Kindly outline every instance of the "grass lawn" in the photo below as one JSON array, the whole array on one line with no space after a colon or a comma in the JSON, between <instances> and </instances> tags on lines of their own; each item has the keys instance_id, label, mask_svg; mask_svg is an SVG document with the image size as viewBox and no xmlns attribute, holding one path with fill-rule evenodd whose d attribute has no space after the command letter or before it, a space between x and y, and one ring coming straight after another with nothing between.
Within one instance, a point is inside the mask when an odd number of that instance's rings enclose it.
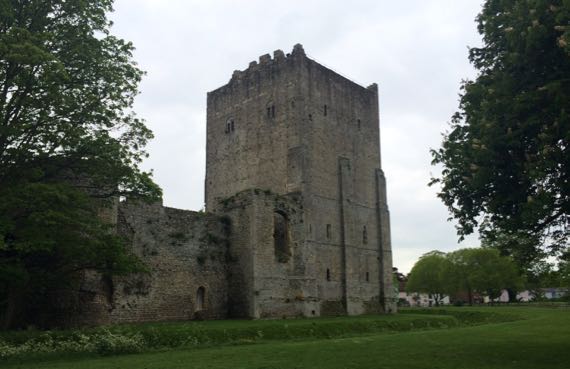
<instances>
[{"instance_id":1,"label":"grass lawn","mask_svg":"<svg viewBox=\"0 0 570 369\"><path fill-rule=\"evenodd\" d=\"M312 338L304 340L263 340L259 343L236 345L224 345L119 356L99 357L93 355L62 358L41 362L25 360L20 363L11 360L0 364L5 368L48 369L84 368L127 369L131 368L150 369L183 368L255 368L259 369L300 368L346 369L351 368L431 368L462 368L533 369L568 368L570 364L570 309L529 308L525 307L469 308L448 309L452 314L473 312L510 313L522 316L526 319L507 322L429 330L415 330L403 332L376 332L341 338ZM251 322L252 324L270 325L270 322ZM407 318L418 317L414 314L401 314ZM214 325L223 325L223 322L213 322ZM355 318L338 318L340 323L343 319Z\"/></svg>"}]
</instances>

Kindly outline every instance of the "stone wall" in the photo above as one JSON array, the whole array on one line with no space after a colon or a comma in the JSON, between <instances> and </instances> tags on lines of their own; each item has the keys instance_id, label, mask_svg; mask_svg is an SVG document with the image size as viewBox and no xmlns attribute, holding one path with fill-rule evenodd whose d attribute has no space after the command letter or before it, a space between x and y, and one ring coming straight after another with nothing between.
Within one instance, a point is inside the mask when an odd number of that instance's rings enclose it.
<instances>
[{"instance_id":1,"label":"stone wall","mask_svg":"<svg viewBox=\"0 0 570 369\"><path fill-rule=\"evenodd\" d=\"M259 188L281 195L302 193L303 229L299 235L304 255L318 255L300 278L309 278L316 289L315 298L322 302L322 314L336 314L340 311L351 314L392 310L391 292L391 250L384 176L380 180L376 173L381 173L378 93L377 84L364 88L307 57L301 45L296 45L291 54L275 51L273 57L265 54L243 71L236 71L228 84L208 94L207 164L206 183L206 208L210 211L224 211L220 206L220 201L246 189ZM249 241L267 245L272 240L255 238ZM245 215L250 221L257 209Z\"/></svg>"},{"instance_id":2,"label":"stone wall","mask_svg":"<svg viewBox=\"0 0 570 369\"><path fill-rule=\"evenodd\" d=\"M297 78L306 59L301 48L286 57L281 50L275 51L273 60L268 54L260 57L258 62L252 62L247 70L235 72L228 84L208 94L207 117L207 161L205 185L207 211L215 211L218 201L245 190L259 188L282 194L297 190L302 172L300 167L295 167L288 159L295 157L302 143L300 113L304 104Z\"/></svg>"},{"instance_id":3,"label":"stone wall","mask_svg":"<svg viewBox=\"0 0 570 369\"><path fill-rule=\"evenodd\" d=\"M222 218L215 215L164 207L160 204L149 205L142 203L131 204L126 201L119 206L119 233L127 236L131 241L133 252L149 267L150 273L114 279L111 318L113 322L160 320L183 320L197 318L225 318L228 312L227 255L228 248L227 235L227 222ZM200 288L204 291L204 302L197 302Z\"/></svg>"},{"instance_id":4,"label":"stone wall","mask_svg":"<svg viewBox=\"0 0 570 369\"><path fill-rule=\"evenodd\" d=\"M229 224L226 218L214 215L165 207L160 203L127 202L120 202L116 208L117 232L126 238L128 247L148 267L148 272L134 274L123 277L104 278L100 273L85 272L78 294L70 298L77 308L67 310L70 314L66 325L86 325L131 322L227 318L229 309L228 298L228 240Z\"/></svg>"},{"instance_id":5,"label":"stone wall","mask_svg":"<svg viewBox=\"0 0 570 369\"><path fill-rule=\"evenodd\" d=\"M234 316L260 318L291 316L319 316L320 303L316 286L314 267L318 256L310 253L305 246L305 232L302 199L300 193L292 193L285 196L278 195L266 190L254 189L241 192L223 201L222 210L231 220L230 253L232 259L230 298L234 307L239 306L239 310L234 310Z\"/></svg>"}]
</instances>

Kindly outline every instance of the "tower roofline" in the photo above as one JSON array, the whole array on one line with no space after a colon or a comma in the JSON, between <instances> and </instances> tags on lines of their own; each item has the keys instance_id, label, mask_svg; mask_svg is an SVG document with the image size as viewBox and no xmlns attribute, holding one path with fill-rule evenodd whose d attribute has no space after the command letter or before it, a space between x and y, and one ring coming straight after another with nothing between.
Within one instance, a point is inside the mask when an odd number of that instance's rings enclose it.
<instances>
[{"instance_id":1,"label":"tower roofline","mask_svg":"<svg viewBox=\"0 0 570 369\"><path fill-rule=\"evenodd\" d=\"M256 60L251 61L245 70L235 70L227 84L208 92L208 96L214 94L221 92L230 86L243 80L247 80L252 74L266 68L277 67L288 62L303 61L307 61L315 64L336 76L362 89L378 94L378 85L374 83L366 87L346 77L332 69L313 59L307 56L301 43L297 43L293 48L292 52L286 54L280 49L275 50L273 53L273 57L269 54L262 55Z\"/></svg>"}]
</instances>

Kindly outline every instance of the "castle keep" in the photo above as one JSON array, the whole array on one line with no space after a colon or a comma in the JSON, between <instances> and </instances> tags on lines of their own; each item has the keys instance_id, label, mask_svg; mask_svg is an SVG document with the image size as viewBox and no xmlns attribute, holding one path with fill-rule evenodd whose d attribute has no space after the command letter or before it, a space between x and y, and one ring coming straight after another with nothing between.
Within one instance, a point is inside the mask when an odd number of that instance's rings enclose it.
<instances>
[{"instance_id":1,"label":"castle keep","mask_svg":"<svg viewBox=\"0 0 570 369\"><path fill-rule=\"evenodd\" d=\"M228 84L208 93L207 116L207 156L205 185L206 213L200 213L126 201L118 203L110 216L118 231L129 239L133 250L150 268L150 273L108 280L86 275L81 295L84 317L102 323L113 322L203 318L254 318L395 312L393 291L389 217L386 199L386 184L380 161L378 93L377 84L364 88L307 57L301 45L296 45L290 55L276 50L273 57L265 54L243 71L235 71Z\"/></svg>"}]
</instances>

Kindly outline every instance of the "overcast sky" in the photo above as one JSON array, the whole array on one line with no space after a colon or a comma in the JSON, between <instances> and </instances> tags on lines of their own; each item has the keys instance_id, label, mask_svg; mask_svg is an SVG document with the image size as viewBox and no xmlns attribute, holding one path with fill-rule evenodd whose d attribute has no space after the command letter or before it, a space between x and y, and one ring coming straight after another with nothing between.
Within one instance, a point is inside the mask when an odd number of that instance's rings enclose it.
<instances>
[{"instance_id":1,"label":"overcast sky","mask_svg":"<svg viewBox=\"0 0 570 369\"><path fill-rule=\"evenodd\" d=\"M391 0L347 1L325 0L233 0L115 0L113 34L135 43L135 59L147 73L134 108L156 135L149 147L150 157L144 164L145 168L153 168L156 182L164 189L164 205L196 211L204 206L203 182L205 171L206 93L227 83L233 71L246 69L250 61L278 49L290 52L294 44L301 43L310 57L364 86L375 82L379 84L382 160L388 183L388 200L391 213L394 266L407 273L422 254L435 249L447 251L479 244L475 236L458 245L453 223L447 222L448 212L435 195L436 189L427 186L431 174L438 171L430 166L429 149L438 147L450 117L457 108L460 80L476 76L467 59L468 47L481 45L474 20L481 8L482 0L411 0L400 2Z\"/></svg>"}]
</instances>

